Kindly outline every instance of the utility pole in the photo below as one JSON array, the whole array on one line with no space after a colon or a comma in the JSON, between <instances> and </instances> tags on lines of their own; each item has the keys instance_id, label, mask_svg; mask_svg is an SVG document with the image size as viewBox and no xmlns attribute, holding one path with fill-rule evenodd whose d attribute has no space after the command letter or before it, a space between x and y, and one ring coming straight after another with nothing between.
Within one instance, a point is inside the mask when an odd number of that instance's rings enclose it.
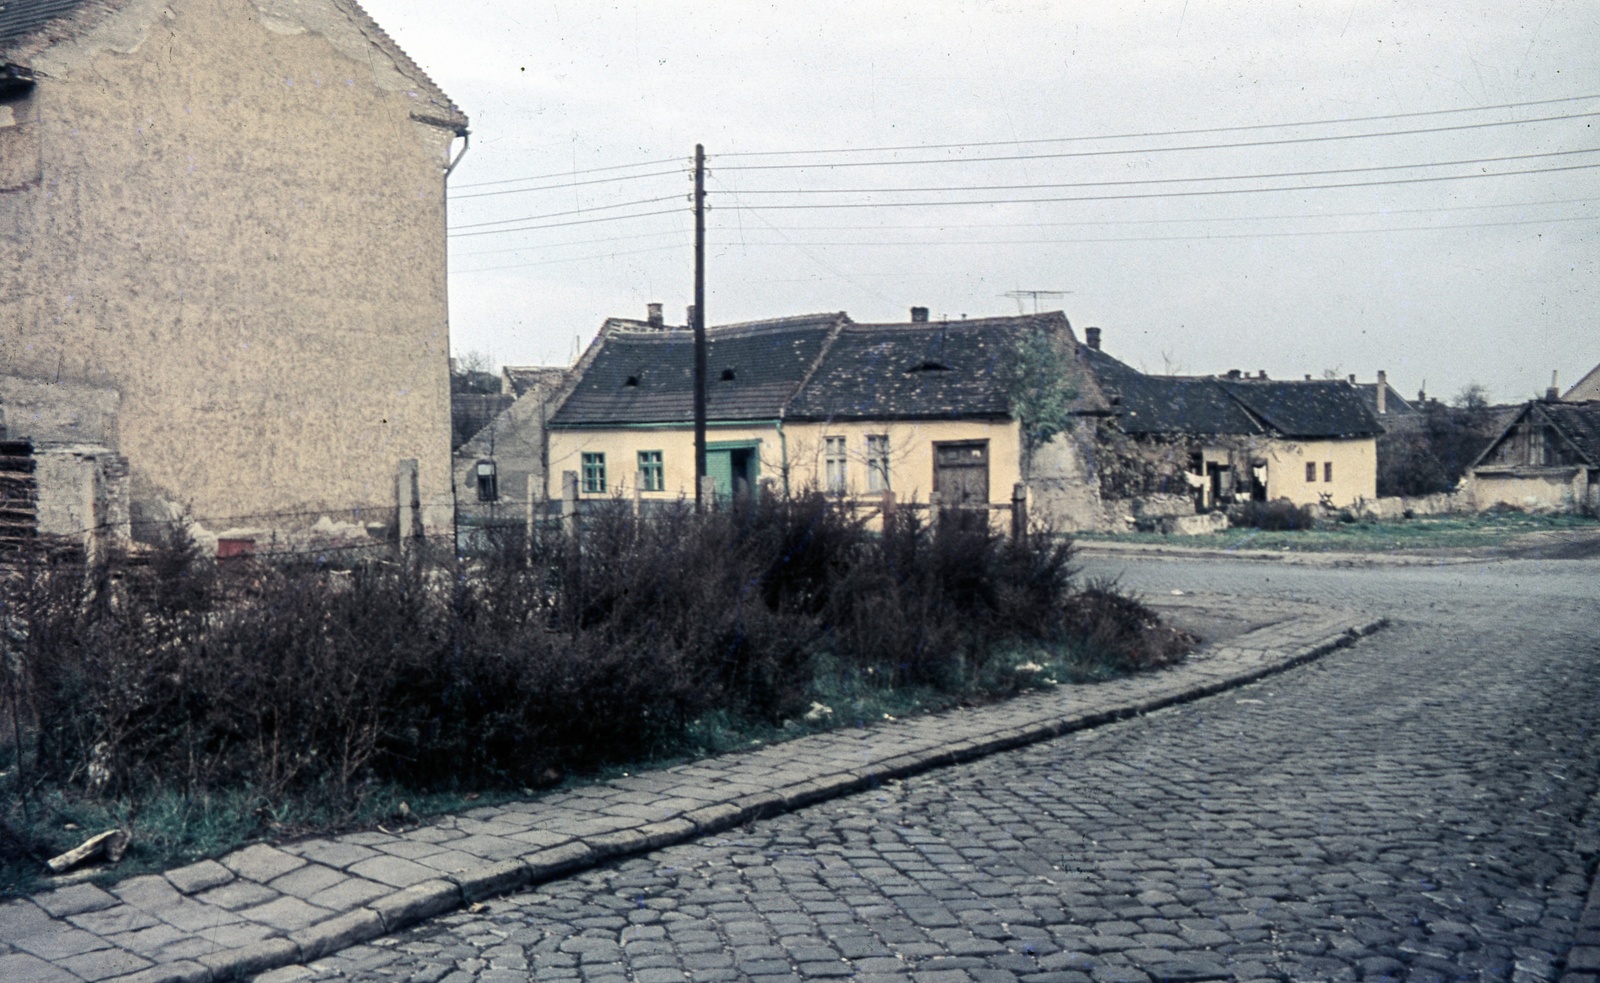
<instances>
[{"instance_id":1,"label":"utility pole","mask_svg":"<svg viewBox=\"0 0 1600 983\"><path fill-rule=\"evenodd\" d=\"M695 501L697 513L705 509L703 486L706 473L706 381L707 359L705 327L704 284L704 252L705 234L704 211L704 145L696 144L694 163L694 214L695 218L693 338L694 344L693 392L695 476Z\"/></svg>"}]
</instances>

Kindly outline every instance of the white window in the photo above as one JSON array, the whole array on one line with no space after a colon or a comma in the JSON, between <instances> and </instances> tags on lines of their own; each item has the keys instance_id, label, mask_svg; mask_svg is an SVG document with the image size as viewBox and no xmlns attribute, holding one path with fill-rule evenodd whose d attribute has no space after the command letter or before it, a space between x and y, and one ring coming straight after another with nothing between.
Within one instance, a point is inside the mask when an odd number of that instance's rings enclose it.
<instances>
[{"instance_id":1,"label":"white window","mask_svg":"<svg viewBox=\"0 0 1600 983\"><path fill-rule=\"evenodd\" d=\"M847 491L847 462L846 437L824 437L826 491L841 493Z\"/></svg>"},{"instance_id":2,"label":"white window","mask_svg":"<svg viewBox=\"0 0 1600 983\"><path fill-rule=\"evenodd\" d=\"M868 490L872 492L882 492L890 489L889 474L889 443L887 435L867 435L866 440L866 460L868 484Z\"/></svg>"}]
</instances>

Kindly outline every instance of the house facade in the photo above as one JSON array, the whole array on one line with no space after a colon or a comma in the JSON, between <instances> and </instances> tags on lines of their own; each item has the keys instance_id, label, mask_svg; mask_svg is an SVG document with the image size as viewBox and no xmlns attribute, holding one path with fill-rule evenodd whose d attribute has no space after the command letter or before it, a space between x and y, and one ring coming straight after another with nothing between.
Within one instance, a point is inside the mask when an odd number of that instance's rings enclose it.
<instances>
[{"instance_id":1,"label":"house facade","mask_svg":"<svg viewBox=\"0 0 1600 983\"><path fill-rule=\"evenodd\" d=\"M923 319L895 324L857 324L841 312L716 327L707 331L707 471L720 497L755 489L765 480L786 494L815 490L863 499L891 491L902 501L927 502L935 492L944 502L972 507L1009 506L1016 484L1026 479L1021 427L1012 410L1009 380L1015 340L1024 331L1046 331L1071 346L1070 326L1060 313L1019 318L991 318L931 323ZM576 369L571 393L549 418L547 496L559 497L562 472L575 472L583 498L637 495L645 501L694 496L692 333L642 322L609 320Z\"/></svg>"},{"instance_id":2,"label":"house facade","mask_svg":"<svg viewBox=\"0 0 1600 983\"><path fill-rule=\"evenodd\" d=\"M0 6L0 291L0 373L22 388L54 387L60 402L80 391L115 393L114 421L101 429L107 448L128 462L133 535L184 513L208 531L310 525L320 519L391 528L407 508L430 529L447 529L452 515L445 245L445 178L467 118L352 0L59 0ZM11 438L31 438L36 425L13 406L5 415Z\"/></svg>"},{"instance_id":3,"label":"house facade","mask_svg":"<svg viewBox=\"0 0 1600 983\"><path fill-rule=\"evenodd\" d=\"M1501 506L1540 510L1600 512L1600 401L1572 402L1550 398L1525 404L1471 466L1468 490L1479 511Z\"/></svg>"},{"instance_id":4,"label":"house facade","mask_svg":"<svg viewBox=\"0 0 1600 983\"><path fill-rule=\"evenodd\" d=\"M1119 514L1133 515L1153 501L1165 509L1207 511L1242 501L1286 500L1296 505L1353 506L1376 498L1376 439L1383 431L1354 385L1344 380L1281 381L1231 372L1222 376L1161 376L1142 373L1101 351L1098 333L1078 352L1098 398L1081 411L1097 433L1095 470L1113 529Z\"/></svg>"}]
</instances>

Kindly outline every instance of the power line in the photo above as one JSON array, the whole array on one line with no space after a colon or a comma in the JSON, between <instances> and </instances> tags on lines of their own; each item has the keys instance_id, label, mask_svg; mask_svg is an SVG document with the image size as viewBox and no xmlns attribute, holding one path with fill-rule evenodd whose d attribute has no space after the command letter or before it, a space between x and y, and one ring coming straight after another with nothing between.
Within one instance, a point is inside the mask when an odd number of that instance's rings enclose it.
<instances>
[{"instance_id":1,"label":"power line","mask_svg":"<svg viewBox=\"0 0 1600 983\"><path fill-rule=\"evenodd\" d=\"M600 205L546 214L458 225L458 229L465 229L508 224L527 221L540 221L546 219L650 204L679 199L680 195L670 195L605 205Z\"/></svg>"},{"instance_id":2,"label":"power line","mask_svg":"<svg viewBox=\"0 0 1600 983\"><path fill-rule=\"evenodd\" d=\"M656 166L681 162L681 158L670 158L628 164L614 165L515 178L454 185L458 188L488 187L525 181L550 180L559 178L629 169L640 167Z\"/></svg>"},{"instance_id":3,"label":"power line","mask_svg":"<svg viewBox=\"0 0 1600 983\"><path fill-rule=\"evenodd\" d=\"M534 245L526 245L474 251L454 254L459 257L501 254L511 252L523 252L533 249L556 249L570 246L585 245L629 240L653 238L670 235L682 235L679 230L662 230L664 231L635 233L629 235L600 237Z\"/></svg>"},{"instance_id":4,"label":"power line","mask_svg":"<svg viewBox=\"0 0 1600 983\"><path fill-rule=\"evenodd\" d=\"M1547 174L1593 169L1600 164L1584 164L1549 168L1540 168L1488 173L1401 178L1367 182L1347 182L1262 188L1215 189L1109 195L1093 195L1039 198L981 199L957 201L864 202L800 204L750 205L734 203L731 207L749 211L843 209L905 207L942 207L1039 203L1060 203L1190 197L1374 187L1537 174Z\"/></svg>"},{"instance_id":5,"label":"power line","mask_svg":"<svg viewBox=\"0 0 1600 983\"><path fill-rule=\"evenodd\" d=\"M1223 221L1234 222L1360 217L1513 208L1528 208L1552 205L1589 204L1595 202L1595 197L1492 204L1436 206L1420 208L1386 209L1334 212L1282 213L1262 215L1179 218L1080 220L1043 222L959 223L942 223L851 225L807 225L799 228L803 231L872 231L956 229L1015 228L1176 224Z\"/></svg>"},{"instance_id":6,"label":"power line","mask_svg":"<svg viewBox=\"0 0 1600 983\"><path fill-rule=\"evenodd\" d=\"M927 158L892 161L862 161L814 164L730 165L720 169L741 171L896 166L936 164L958 164L1028 160L1044 160L1129 155L1144 155L1172 152L1273 146L1431 133L1594 117L1600 114L1596 112L1527 120L1496 122L1404 131L1297 138L1269 141L1257 141L1183 146L1066 152L1049 154L1031 154L951 158Z\"/></svg>"},{"instance_id":7,"label":"power line","mask_svg":"<svg viewBox=\"0 0 1600 983\"><path fill-rule=\"evenodd\" d=\"M575 187L636 180L683 173L678 170L646 172L642 174L621 176L580 181L571 181L558 184L465 194L450 194L451 200L461 200L485 197L555 190L564 190Z\"/></svg>"},{"instance_id":8,"label":"power line","mask_svg":"<svg viewBox=\"0 0 1600 983\"><path fill-rule=\"evenodd\" d=\"M682 249L687 248L679 243L669 246L651 247L586 256L561 258L462 270L451 270L450 272L464 275L501 270L525 268L576 262L610 259L617 257Z\"/></svg>"},{"instance_id":9,"label":"power line","mask_svg":"<svg viewBox=\"0 0 1600 983\"><path fill-rule=\"evenodd\" d=\"M1229 233L1120 237L1037 239L897 241L799 242L792 240L777 242L749 241L718 243L718 247L729 248L748 246L844 247L902 247L987 246L1164 241L1285 237L1447 230L1550 224L1567 222L1600 221L1600 216L1572 216L1541 219L1357 229L1291 230L1275 232Z\"/></svg>"},{"instance_id":10,"label":"power line","mask_svg":"<svg viewBox=\"0 0 1600 983\"><path fill-rule=\"evenodd\" d=\"M682 214L686 210L681 208L673 208L633 214L602 217L505 229L491 229L473 232L449 232L448 237L455 238L512 233L626 220L673 214Z\"/></svg>"},{"instance_id":11,"label":"power line","mask_svg":"<svg viewBox=\"0 0 1600 983\"><path fill-rule=\"evenodd\" d=\"M1559 104L1600 99L1600 94L1500 104L1485 106L1281 123L1272 123L1099 135L1084 135L1024 140L905 145L864 148L842 148L806 150L732 152L717 155L723 157L790 156L810 154L884 153L917 150L958 149L980 147L1017 146L1104 140L1193 135L1207 133L1239 132L1428 117L1443 115Z\"/></svg>"},{"instance_id":12,"label":"power line","mask_svg":"<svg viewBox=\"0 0 1600 983\"><path fill-rule=\"evenodd\" d=\"M738 195L860 194L1030 190L1060 188L1132 186L1142 185L1273 179L1439 167L1460 166L1548 158L1600 152L1600 148L1581 149L1497 157L1405 164L1377 165L1360 167L1234 175L1069 182L995 185L917 186L902 188L883 187L822 189L818 188L792 189L741 189L733 192Z\"/></svg>"}]
</instances>

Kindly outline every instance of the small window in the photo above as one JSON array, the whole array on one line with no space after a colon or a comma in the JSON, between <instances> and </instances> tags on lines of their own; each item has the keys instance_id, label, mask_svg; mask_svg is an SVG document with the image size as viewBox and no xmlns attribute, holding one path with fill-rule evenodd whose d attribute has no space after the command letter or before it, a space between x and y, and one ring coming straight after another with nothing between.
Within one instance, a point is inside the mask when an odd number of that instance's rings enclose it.
<instances>
[{"instance_id":1,"label":"small window","mask_svg":"<svg viewBox=\"0 0 1600 983\"><path fill-rule=\"evenodd\" d=\"M1306 465L1306 482L1315 482L1317 469L1315 462L1308 462Z\"/></svg>"},{"instance_id":2,"label":"small window","mask_svg":"<svg viewBox=\"0 0 1600 983\"><path fill-rule=\"evenodd\" d=\"M659 492L664 490L664 479L663 456L661 451L639 451L638 456L638 467L640 486L640 491L651 492Z\"/></svg>"},{"instance_id":3,"label":"small window","mask_svg":"<svg viewBox=\"0 0 1600 983\"><path fill-rule=\"evenodd\" d=\"M825 471L826 487L828 491L841 493L847 490L847 464L846 437L825 437Z\"/></svg>"},{"instance_id":4,"label":"small window","mask_svg":"<svg viewBox=\"0 0 1600 983\"><path fill-rule=\"evenodd\" d=\"M1330 484L1333 480L1333 462L1325 462L1323 466L1324 474L1323 481Z\"/></svg>"},{"instance_id":5,"label":"small window","mask_svg":"<svg viewBox=\"0 0 1600 983\"><path fill-rule=\"evenodd\" d=\"M607 491L606 476L605 455L601 453L590 453L586 452L581 454L581 471L582 489L584 493L595 494L602 494Z\"/></svg>"},{"instance_id":6,"label":"small window","mask_svg":"<svg viewBox=\"0 0 1600 983\"><path fill-rule=\"evenodd\" d=\"M867 435L866 440L866 458L868 485L868 491L879 492L889 490L889 444L887 435Z\"/></svg>"},{"instance_id":7,"label":"small window","mask_svg":"<svg viewBox=\"0 0 1600 983\"><path fill-rule=\"evenodd\" d=\"M493 502L498 500L498 487L497 464L491 460L480 460L477 464L475 470L476 477L477 497L479 502Z\"/></svg>"},{"instance_id":8,"label":"small window","mask_svg":"<svg viewBox=\"0 0 1600 983\"><path fill-rule=\"evenodd\" d=\"M624 384L625 387L638 387L639 383L639 377L636 375L630 375L626 377Z\"/></svg>"},{"instance_id":9,"label":"small window","mask_svg":"<svg viewBox=\"0 0 1600 983\"><path fill-rule=\"evenodd\" d=\"M721 381L728 382L735 380L735 369L731 368L725 368L721 371L720 378Z\"/></svg>"},{"instance_id":10,"label":"small window","mask_svg":"<svg viewBox=\"0 0 1600 983\"><path fill-rule=\"evenodd\" d=\"M906 370L908 374L928 372L942 372L951 371L949 366L941 362L930 360L926 360L913 365Z\"/></svg>"}]
</instances>

